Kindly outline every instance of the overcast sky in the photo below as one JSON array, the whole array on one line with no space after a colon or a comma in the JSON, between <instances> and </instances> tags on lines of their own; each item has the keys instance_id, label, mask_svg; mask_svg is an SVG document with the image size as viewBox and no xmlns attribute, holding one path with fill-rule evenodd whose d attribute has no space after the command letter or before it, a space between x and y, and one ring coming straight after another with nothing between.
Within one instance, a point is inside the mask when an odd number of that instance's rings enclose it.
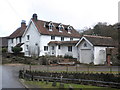
<instances>
[{"instance_id":1,"label":"overcast sky","mask_svg":"<svg viewBox=\"0 0 120 90\"><path fill-rule=\"evenodd\" d=\"M27 25L28 23L31 18L33 14L33 13L37 13L38 17L38 19L47 21L51 21L64 24L73 26L75 29L79 29L80 30L85 28L86 27L93 27L96 23L101 22L106 22L109 24L114 24L118 22L118 1L120 0L0 0L0 37L3 36L8 36L19 27L20 27L21 23L22 20L26 20Z\"/></svg>"}]
</instances>

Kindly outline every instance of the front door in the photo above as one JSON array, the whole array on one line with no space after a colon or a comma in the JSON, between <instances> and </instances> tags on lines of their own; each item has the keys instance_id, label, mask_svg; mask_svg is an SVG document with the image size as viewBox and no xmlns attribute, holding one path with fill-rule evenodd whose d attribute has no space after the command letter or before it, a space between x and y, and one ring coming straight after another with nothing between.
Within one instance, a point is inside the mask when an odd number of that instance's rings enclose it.
<instances>
[{"instance_id":1,"label":"front door","mask_svg":"<svg viewBox=\"0 0 120 90\"><path fill-rule=\"evenodd\" d=\"M55 55L55 46L51 46L51 55Z\"/></svg>"}]
</instances>

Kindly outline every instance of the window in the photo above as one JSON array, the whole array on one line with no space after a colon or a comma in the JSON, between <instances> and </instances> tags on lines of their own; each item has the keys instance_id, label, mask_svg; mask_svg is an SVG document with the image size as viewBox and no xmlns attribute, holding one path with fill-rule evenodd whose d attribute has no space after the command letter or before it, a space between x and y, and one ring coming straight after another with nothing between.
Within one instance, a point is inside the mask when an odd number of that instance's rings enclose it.
<instances>
[{"instance_id":1,"label":"window","mask_svg":"<svg viewBox=\"0 0 120 90\"><path fill-rule=\"evenodd\" d=\"M61 24L57 27L59 28L59 32L63 32L62 31L64 28L62 24Z\"/></svg>"},{"instance_id":2,"label":"window","mask_svg":"<svg viewBox=\"0 0 120 90\"><path fill-rule=\"evenodd\" d=\"M21 37L19 37L19 41L21 44L22 39L21 41Z\"/></svg>"},{"instance_id":3,"label":"window","mask_svg":"<svg viewBox=\"0 0 120 90\"><path fill-rule=\"evenodd\" d=\"M71 30L74 29L70 26L68 26L67 30L68 28L68 33L71 34Z\"/></svg>"},{"instance_id":4,"label":"window","mask_svg":"<svg viewBox=\"0 0 120 90\"><path fill-rule=\"evenodd\" d=\"M84 47L87 47L87 43L84 43Z\"/></svg>"},{"instance_id":5,"label":"window","mask_svg":"<svg viewBox=\"0 0 120 90\"><path fill-rule=\"evenodd\" d=\"M51 40L55 40L55 36L51 36Z\"/></svg>"},{"instance_id":6,"label":"window","mask_svg":"<svg viewBox=\"0 0 120 90\"><path fill-rule=\"evenodd\" d=\"M48 26L49 26L49 31L52 31L53 26L53 22L52 24L51 20Z\"/></svg>"},{"instance_id":7,"label":"window","mask_svg":"<svg viewBox=\"0 0 120 90\"><path fill-rule=\"evenodd\" d=\"M72 46L68 46L68 51L71 52L72 52Z\"/></svg>"},{"instance_id":8,"label":"window","mask_svg":"<svg viewBox=\"0 0 120 90\"><path fill-rule=\"evenodd\" d=\"M44 51L48 51L48 46L44 46Z\"/></svg>"},{"instance_id":9,"label":"window","mask_svg":"<svg viewBox=\"0 0 120 90\"><path fill-rule=\"evenodd\" d=\"M13 43L13 39L11 39L11 43Z\"/></svg>"},{"instance_id":10,"label":"window","mask_svg":"<svg viewBox=\"0 0 120 90\"><path fill-rule=\"evenodd\" d=\"M31 39L30 38L29 34L28 36L27 34L27 40Z\"/></svg>"},{"instance_id":11,"label":"window","mask_svg":"<svg viewBox=\"0 0 120 90\"><path fill-rule=\"evenodd\" d=\"M71 30L68 30L68 33L71 34Z\"/></svg>"},{"instance_id":12,"label":"window","mask_svg":"<svg viewBox=\"0 0 120 90\"><path fill-rule=\"evenodd\" d=\"M50 24L49 29L52 29L53 26L51 25Z\"/></svg>"},{"instance_id":13,"label":"window","mask_svg":"<svg viewBox=\"0 0 120 90\"><path fill-rule=\"evenodd\" d=\"M58 49L62 48L60 47L62 46L58 45Z\"/></svg>"},{"instance_id":14,"label":"window","mask_svg":"<svg viewBox=\"0 0 120 90\"><path fill-rule=\"evenodd\" d=\"M64 37L61 37L61 41L64 41Z\"/></svg>"},{"instance_id":15,"label":"window","mask_svg":"<svg viewBox=\"0 0 120 90\"><path fill-rule=\"evenodd\" d=\"M73 41L73 38L70 38L70 41Z\"/></svg>"},{"instance_id":16,"label":"window","mask_svg":"<svg viewBox=\"0 0 120 90\"><path fill-rule=\"evenodd\" d=\"M52 46L52 50L54 50L54 46Z\"/></svg>"},{"instance_id":17,"label":"window","mask_svg":"<svg viewBox=\"0 0 120 90\"><path fill-rule=\"evenodd\" d=\"M26 45L26 49L27 51L29 46L27 45Z\"/></svg>"}]
</instances>

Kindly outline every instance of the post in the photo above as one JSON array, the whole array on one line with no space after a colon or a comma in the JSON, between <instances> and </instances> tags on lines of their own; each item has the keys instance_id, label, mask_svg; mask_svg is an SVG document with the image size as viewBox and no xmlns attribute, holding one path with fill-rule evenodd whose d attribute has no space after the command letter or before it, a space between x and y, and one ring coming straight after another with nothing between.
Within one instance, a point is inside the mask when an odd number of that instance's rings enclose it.
<instances>
[{"instance_id":1,"label":"post","mask_svg":"<svg viewBox=\"0 0 120 90\"><path fill-rule=\"evenodd\" d=\"M110 75L112 72L112 66L109 66L110 71Z\"/></svg>"},{"instance_id":2,"label":"post","mask_svg":"<svg viewBox=\"0 0 120 90\"><path fill-rule=\"evenodd\" d=\"M49 65L47 65L47 73L49 70Z\"/></svg>"},{"instance_id":3,"label":"post","mask_svg":"<svg viewBox=\"0 0 120 90\"><path fill-rule=\"evenodd\" d=\"M29 69L31 72L31 64L30 62Z\"/></svg>"},{"instance_id":4,"label":"post","mask_svg":"<svg viewBox=\"0 0 120 90\"><path fill-rule=\"evenodd\" d=\"M78 67L77 69L77 63L76 66L76 73L78 70L77 71Z\"/></svg>"},{"instance_id":5,"label":"post","mask_svg":"<svg viewBox=\"0 0 120 90\"><path fill-rule=\"evenodd\" d=\"M61 82L62 84L62 80L63 76L61 74L60 79L61 77Z\"/></svg>"},{"instance_id":6,"label":"post","mask_svg":"<svg viewBox=\"0 0 120 90\"><path fill-rule=\"evenodd\" d=\"M88 74L90 70L89 71L90 67L88 63Z\"/></svg>"},{"instance_id":7,"label":"post","mask_svg":"<svg viewBox=\"0 0 120 90\"><path fill-rule=\"evenodd\" d=\"M66 65L66 72L68 72L68 65Z\"/></svg>"}]
</instances>

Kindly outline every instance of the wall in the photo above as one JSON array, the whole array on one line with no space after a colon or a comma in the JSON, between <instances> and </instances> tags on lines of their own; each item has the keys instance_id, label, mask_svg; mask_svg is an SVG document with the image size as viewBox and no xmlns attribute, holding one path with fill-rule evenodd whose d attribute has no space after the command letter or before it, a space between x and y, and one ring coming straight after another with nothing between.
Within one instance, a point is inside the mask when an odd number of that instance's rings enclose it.
<instances>
[{"instance_id":1,"label":"wall","mask_svg":"<svg viewBox=\"0 0 120 90\"><path fill-rule=\"evenodd\" d=\"M30 27L29 25L28 29L23 38L24 38L24 41L25 45L24 43L25 52L25 56L38 55L39 53L39 49L38 51L40 44L40 34L36 29L33 24L34 23L30 23ZM27 35L29 35L29 40L27 40ZM27 46L28 44L28 48L27 50ZM37 44L37 45L36 46L36 44Z\"/></svg>"},{"instance_id":2,"label":"wall","mask_svg":"<svg viewBox=\"0 0 120 90\"><path fill-rule=\"evenodd\" d=\"M17 45L19 42L20 44L19 38L13 38L13 42L12 44L12 39L8 39L8 51L9 53L13 53L12 50L11 46L12 47L13 47ZM21 46L23 49L21 52L25 52L24 51L24 45ZM23 36L21 39L21 43L25 42L23 40Z\"/></svg>"},{"instance_id":3,"label":"wall","mask_svg":"<svg viewBox=\"0 0 120 90\"><path fill-rule=\"evenodd\" d=\"M105 64L106 60L106 48L114 48L112 47L106 47L98 46L94 46L94 64ZM100 50L104 50L104 52L101 56Z\"/></svg>"},{"instance_id":4,"label":"wall","mask_svg":"<svg viewBox=\"0 0 120 90\"><path fill-rule=\"evenodd\" d=\"M75 45L69 45L65 44L67 45L61 45L59 50L58 48L58 45L50 45L50 48L52 48L52 46L55 46L55 56L59 56L57 55L62 56L64 57L66 55L73 56L73 58L77 58L78 57L77 52L77 47L76 49ZM68 46L72 46L72 52L68 51ZM50 53L51 55L53 54L51 53ZM52 51L51 49L50 52Z\"/></svg>"},{"instance_id":5,"label":"wall","mask_svg":"<svg viewBox=\"0 0 120 90\"><path fill-rule=\"evenodd\" d=\"M60 36L55 36L55 40L51 40L51 36L50 35L41 35L41 39L40 39L40 48L41 50L40 51L41 51L41 53L40 56L45 55L45 54L51 54L50 50L51 51L51 47L48 47L48 49L49 51L44 51L44 46L48 46L48 44L50 41L61 41L61 37ZM56 57L57 55L63 55L63 57L66 51L68 51L66 46L63 46L61 47L62 48L62 50L58 50L56 47L58 46L55 47L55 49L57 49L56 51ZM70 41L70 37L64 37L64 41ZM79 40L79 38L73 38L73 40ZM75 49L75 47L73 47L73 50ZM76 55L74 54L74 57L76 57ZM76 52L76 51L73 51L73 52ZM63 51L62 51L63 50Z\"/></svg>"}]
</instances>

